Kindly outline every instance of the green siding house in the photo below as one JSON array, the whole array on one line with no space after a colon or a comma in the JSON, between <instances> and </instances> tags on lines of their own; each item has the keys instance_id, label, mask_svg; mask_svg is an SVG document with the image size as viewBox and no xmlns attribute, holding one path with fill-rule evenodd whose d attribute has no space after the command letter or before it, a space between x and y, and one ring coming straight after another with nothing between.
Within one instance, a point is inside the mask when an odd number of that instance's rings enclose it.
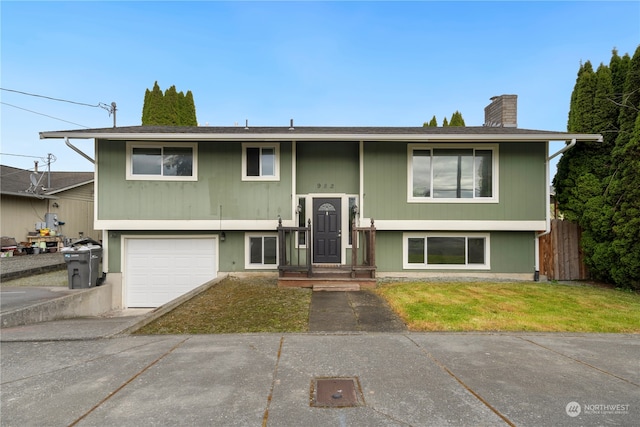
<instances>
[{"instance_id":1,"label":"green siding house","mask_svg":"<svg viewBox=\"0 0 640 427\"><path fill-rule=\"evenodd\" d=\"M285 258L307 258L315 267L351 265L354 246L352 227L375 227L373 277L414 277L457 276L530 279L538 278L537 236L549 230L549 141L566 141L568 145L602 139L597 135L519 129L516 125L516 95L495 96L485 110L484 127L298 127L293 125L281 127L166 127L146 126L43 132L40 138L95 139L95 228L103 230L103 267L123 307L156 307L223 273L239 274L277 272ZM299 230L290 249L284 248L279 227Z\"/></svg>"}]
</instances>

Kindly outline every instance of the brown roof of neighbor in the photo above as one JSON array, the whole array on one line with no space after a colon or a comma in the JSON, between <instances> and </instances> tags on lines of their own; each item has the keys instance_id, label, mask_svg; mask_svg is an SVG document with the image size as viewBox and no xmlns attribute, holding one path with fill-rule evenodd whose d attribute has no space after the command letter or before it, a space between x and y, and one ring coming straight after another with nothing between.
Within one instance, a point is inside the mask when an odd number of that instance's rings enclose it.
<instances>
[{"instance_id":1,"label":"brown roof of neighbor","mask_svg":"<svg viewBox=\"0 0 640 427\"><path fill-rule=\"evenodd\" d=\"M31 185L30 177L33 172L31 171L3 165L0 165L0 190L2 194L16 195L25 197L50 196L64 190L88 183L94 181L94 172L51 172L51 187L47 189L48 181L47 171L39 171L37 175L44 175L36 193L31 192L27 192Z\"/></svg>"}]
</instances>

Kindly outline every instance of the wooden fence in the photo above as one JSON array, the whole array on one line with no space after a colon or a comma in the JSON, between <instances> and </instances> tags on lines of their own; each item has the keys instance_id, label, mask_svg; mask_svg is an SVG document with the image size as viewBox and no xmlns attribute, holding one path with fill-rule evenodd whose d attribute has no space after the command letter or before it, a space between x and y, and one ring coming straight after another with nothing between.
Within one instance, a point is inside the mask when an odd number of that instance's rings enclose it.
<instances>
[{"instance_id":1,"label":"wooden fence","mask_svg":"<svg viewBox=\"0 0 640 427\"><path fill-rule=\"evenodd\" d=\"M555 219L551 221L551 232L544 236L540 237L539 247L540 253L540 274L546 276L548 280L583 280L588 279L589 275L588 270L583 261L583 255L580 247L581 231L580 227L576 224L566 221Z\"/></svg>"}]
</instances>

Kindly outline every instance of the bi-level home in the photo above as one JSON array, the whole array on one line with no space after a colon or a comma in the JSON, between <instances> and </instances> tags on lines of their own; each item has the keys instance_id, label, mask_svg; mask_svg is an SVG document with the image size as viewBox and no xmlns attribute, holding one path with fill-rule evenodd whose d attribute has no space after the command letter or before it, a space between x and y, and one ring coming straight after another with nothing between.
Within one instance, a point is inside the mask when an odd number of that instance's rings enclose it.
<instances>
[{"instance_id":1,"label":"bi-level home","mask_svg":"<svg viewBox=\"0 0 640 427\"><path fill-rule=\"evenodd\" d=\"M223 273L280 272L280 285L308 286L305 281L346 268L350 278L465 276L534 280L538 272L537 237L549 230L549 141L566 141L568 145L602 139L599 135L518 129L516 95L495 96L485 110L485 125L474 127L298 127L293 122L281 127L175 127L141 126L42 132L40 138L95 139L95 228L103 230L104 270L123 307L156 307Z\"/></svg>"}]
</instances>

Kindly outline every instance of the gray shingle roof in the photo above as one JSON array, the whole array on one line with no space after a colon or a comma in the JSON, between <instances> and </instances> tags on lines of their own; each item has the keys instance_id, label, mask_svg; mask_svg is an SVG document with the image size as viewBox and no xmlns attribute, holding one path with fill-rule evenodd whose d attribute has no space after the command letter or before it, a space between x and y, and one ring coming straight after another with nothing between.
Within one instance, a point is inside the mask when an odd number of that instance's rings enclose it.
<instances>
[{"instance_id":1,"label":"gray shingle roof","mask_svg":"<svg viewBox=\"0 0 640 427\"><path fill-rule=\"evenodd\" d=\"M237 126L229 127L207 126L188 127L172 126L126 126L120 127L44 132L40 132L40 139L55 138L75 138L134 139L167 139L200 141L233 140L288 139L300 141L309 140L375 140L379 139L390 140L422 141L471 140L523 140L537 141L554 140L598 140L602 136L591 134L574 134L563 132L523 129L512 127L467 126L463 127L312 127L308 126L282 127L251 127Z\"/></svg>"},{"instance_id":2,"label":"gray shingle roof","mask_svg":"<svg viewBox=\"0 0 640 427\"><path fill-rule=\"evenodd\" d=\"M4 165L0 165L0 190L2 194L8 194L29 197L35 197L35 194L26 192L31 185L30 176L33 171L26 170ZM43 191L39 188L38 195L51 195L65 189L92 182L94 178L94 172L51 172L51 187ZM48 184L48 178L45 172L41 171L38 173L45 175L40 183L46 187Z\"/></svg>"},{"instance_id":3,"label":"gray shingle roof","mask_svg":"<svg viewBox=\"0 0 640 427\"><path fill-rule=\"evenodd\" d=\"M133 134L146 134L150 133L165 134L283 134L299 135L304 134L315 134L320 135L329 134L359 135L363 134L386 135L399 135L403 134L412 135L467 135L471 134L498 135L538 134L542 135L564 133L560 132L502 127L469 126L435 127L324 127L294 126L294 128L285 127L252 127L236 126L230 127L208 126L198 126L194 127L184 126L127 126L125 127L116 127L45 132L41 134L58 133L91 134L110 134L114 133Z\"/></svg>"}]
</instances>

